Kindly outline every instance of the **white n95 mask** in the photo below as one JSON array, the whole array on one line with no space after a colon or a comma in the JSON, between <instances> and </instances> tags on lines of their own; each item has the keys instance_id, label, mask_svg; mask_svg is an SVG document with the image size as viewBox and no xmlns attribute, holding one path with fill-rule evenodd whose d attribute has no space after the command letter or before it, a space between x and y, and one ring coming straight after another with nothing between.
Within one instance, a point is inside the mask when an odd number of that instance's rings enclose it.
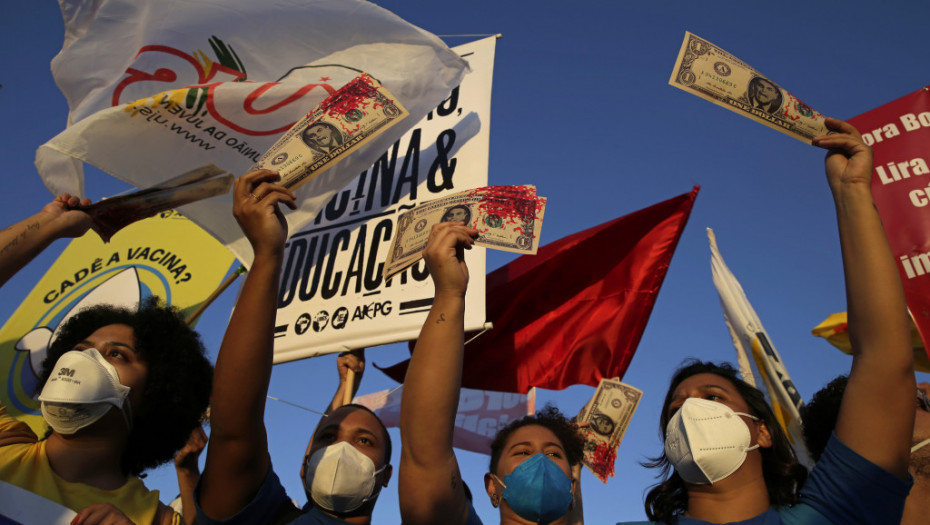
<instances>
[{"instance_id":1,"label":"white n95 mask","mask_svg":"<svg viewBox=\"0 0 930 525\"><path fill-rule=\"evenodd\" d=\"M339 513L349 512L357 509L377 495L381 491L375 482L376 475L383 471L386 466L376 470L374 461L344 440L316 451L308 458L304 478L304 487L316 504L326 510Z\"/></svg>"},{"instance_id":2,"label":"white n95 mask","mask_svg":"<svg viewBox=\"0 0 930 525\"><path fill-rule=\"evenodd\" d=\"M128 428L132 425L128 412L130 408L126 400L131 388L120 384L117 370L93 347L83 351L77 350L68 351L59 358L54 367L51 375L38 398L41 403L42 414L47 423L58 433L68 435L92 424L100 419L114 406L121 409Z\"/></svg>"},{"instance_id":3,"label":"white n95 mask","mask_svg":"<svg viewBox=\"0 0 930 525\"><path fill-rule=\"evenodd\" d=\"M750 447L751 437L748 425L738 416L742 415L758 421L755 416L734 411L722 403L698 398L688 398L670 420L666 429L665 450L666 456L682 479L693 484L712 484L727 477L738 469L744 462L748 451L757 449L759 445Z\"/></svg>"}]
</instances>

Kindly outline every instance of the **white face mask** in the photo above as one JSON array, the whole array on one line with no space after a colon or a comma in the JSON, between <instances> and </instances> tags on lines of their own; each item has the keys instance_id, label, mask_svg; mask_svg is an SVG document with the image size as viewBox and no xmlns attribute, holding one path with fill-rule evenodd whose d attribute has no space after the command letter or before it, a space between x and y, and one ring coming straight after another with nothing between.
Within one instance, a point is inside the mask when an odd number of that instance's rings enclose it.
<instances>
[{"instance_id":1,"label":"white face mask","mask_svg":"<svg viewBox=\"0 0 930 525\"><path fill-rule=\"evenodd\" d=\"M41 403L41 411L46 422L58 433L68 435L94 423L104 416L112 407L125 408L123 415L128 428L131 424L129 411L130 407L126 400L131 388L120 384L117 371L96 349L91 348L83 351L74 350L64 353L57 361L50 376L38 398Z\"/></svg>"},{"instance_id":2,"label":"white face mask","mask_svg":"<svg viewBox=\"0 0 930 525\"><path fill-rule=\"evenodd\" d=\"M342 513L353 511L375 497L380 491L380 485L376 485L376 475L383 471L387 465L376 471L374 461L345 441L317 450L308 458L304 477L304 487L316 504L322 508L333 512Z\"/></svg>"},{"instance_id":3,"label":"white face mask","mask_svg":"<svg viewBox=\"0 0 930 525\"><path fill-rule=\"evenodd\" d=\"M667 458L674 466L676 471L684 481L695 484L712 484L727 477L738 469L744 462L748 451L758 448L758 445L750 447L751 437L749 428L739 416L742 415L758 421L755 416L734 411L722 403L698 398L688 398L670 420L666 428L665 450Z\"/></svg>"}]
</instances>

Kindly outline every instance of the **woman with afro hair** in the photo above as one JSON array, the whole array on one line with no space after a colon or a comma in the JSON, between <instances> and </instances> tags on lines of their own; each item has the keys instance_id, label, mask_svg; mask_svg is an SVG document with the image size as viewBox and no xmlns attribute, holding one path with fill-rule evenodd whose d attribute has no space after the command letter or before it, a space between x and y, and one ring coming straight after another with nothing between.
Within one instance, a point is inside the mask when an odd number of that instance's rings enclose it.
<instances>
[{"instance_id":1,"label":"woman with afro hair","mask_svg":"<svg viewBox=\"0 0 930 525\"><path fill-rule=\"evenodd\" d=\"M68 320L50 346L42 366L38 391L43 416L51 428L41 440L23 423L7 415L5 408L0 405L0 479L79 513L73 524L92 525L96 523L179 524L181 517L159 501L157 492L149 491L138 477L146 470L167 462L184 444L208 405L213 373L199 336L188 327L176 309L163 307L152 297L135 311L104 305L84 309ZM57 238L77 237L88 231L90 216L74 207L90 202L62 194L33 216L0 232L0 280L2 284Z\"/></svg>"}]
</instances>

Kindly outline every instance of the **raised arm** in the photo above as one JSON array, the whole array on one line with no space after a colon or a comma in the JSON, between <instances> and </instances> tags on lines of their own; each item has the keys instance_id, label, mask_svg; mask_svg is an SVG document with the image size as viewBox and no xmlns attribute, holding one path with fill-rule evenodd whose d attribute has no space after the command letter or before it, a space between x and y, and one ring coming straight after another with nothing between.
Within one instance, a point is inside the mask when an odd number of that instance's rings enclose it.
<instances>
[{"instance_id":1,"label":"raised arm","mask_svg":"<svg viewBox=\"0 0 930 525\"><path fill-rule=\"evenodd\" d=\"M76 206L90 204L90 200L77 198L66 194L61 194L36 214L0 231L0 286L6 283L10 278L56 239L68 237L80 237L90 228L91 220L86 213L72 209Z\"/></svg>"},{"instance_id":2,"label":"raised arm","mask_svg":"<svg viewBox=\"0 0 930 525\"><path fill-rule=\"evenodd\" d=\"M853 362L835 430L836 435L842 442L873 463L902 478L906 477L913 426L916 389L908 317L900 277L871 194L873 154L853 125L834 119L827 119L826 125L835 133L813 139L815 145L829 149L826 159L826 172L835 203L846 285L849 333L853 352Z\"/></svg>"},{"instance_id":3,"label":"raised arm","mask_svg":"<svg viewBox=\"0 0 930 525\"><path fill-rule=\"evenodd\" d=\"M182 517L188 525L194 525L196 513L194 501L194 490L200 478L199 458L208 441L206 433L201 425L194 429L184 447L175 454L174 461L178 482L182 508Z\"/></svg>"},{"instance_id":4,"label":"raised arm","mask_svg":"<svg viewBox=\"0 0 930 525\"><path fill-rule=\"evenodd\" d=\"M324 413L328 414L334 410L343 406L348 392L348 397L350 400L354 397L358 390L364 373L365 365L365 349L363 348L341 353L337 356L337 369L339 376L339 384L332 400L326 409ZM354 379L351 385L348 384L348 377L350 369L353 373Z\"/></svg>"},{"instance_id":5,"label":"raised arm","mask_svg":"<svg viewBox=\"0 0 930 525\"><path fill-rule=\"evenodd\" d=\"M285 220L278 206L279 202L295 208L295 195L282 187L272 183L279 178L275 172L260 170L240 177L233 188L234 215L252 245L255 255L220 348L215 368L211 407L211 435L199 495L200 508L211 518L219 520L231 517L248 504L258 491L270 466L264 419L265 400L271 375L276 299L287 231Z\"/></svg>"},{"instance_id":6,"label":"raised arm","mask_svg":"<svg viewBox=\"0 0 930 525\"><path fill-rule=\"evenodd\" d=\"M464 525L468 516L468 506L452 444L452 436L460 389L463 352L465 295L469 275L463 257L463 249L470 249L478 232L459 223L443 223L433 227L424 256L434 283L435 293L433 304L422 329L410 362L403 388L400 426L402 447L399 478L399 496L402 520L407 525L446 523L452 525Z\"/></svg>"}]
</instances>

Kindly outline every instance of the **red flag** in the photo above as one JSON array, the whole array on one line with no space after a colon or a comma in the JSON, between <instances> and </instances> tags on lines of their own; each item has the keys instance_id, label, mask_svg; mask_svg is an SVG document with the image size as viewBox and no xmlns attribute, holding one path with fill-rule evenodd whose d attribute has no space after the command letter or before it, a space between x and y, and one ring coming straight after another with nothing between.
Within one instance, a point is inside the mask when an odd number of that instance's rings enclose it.
<instances>
[{"instance_id":1,"label":"red flag","mask_svg":"<svg viewBox=\"0 0 930 525\"><path fill-rule=\"evenodd\" d=\"M930 340L930 218L930 187L926 176L930 171L930 158L926 155L930 142L930 85L849 120L863 135L863 140L874 149L874 170L872 182L872 193L893 253L896 258L908 308L926 349Z\"/></svg>"},{"instance_id":2,"label":"red flag","mask_svg":"<svg viewBox=\"0 0 930 525\"><path fill-rule=\"evenodd\" d=\"M631 360L647 322L676 246L686 223L699 189L696 185L690 192L542 246L535 256L525 255L487 275L487 313L495 328L466 346L463 368L462 387L475 389L525 393L532 387L562 389L575 384L597 385L602 378L622 377ZM391 377L402 382L409 360L382 370Z\"/></svg>"}]
</instances>

